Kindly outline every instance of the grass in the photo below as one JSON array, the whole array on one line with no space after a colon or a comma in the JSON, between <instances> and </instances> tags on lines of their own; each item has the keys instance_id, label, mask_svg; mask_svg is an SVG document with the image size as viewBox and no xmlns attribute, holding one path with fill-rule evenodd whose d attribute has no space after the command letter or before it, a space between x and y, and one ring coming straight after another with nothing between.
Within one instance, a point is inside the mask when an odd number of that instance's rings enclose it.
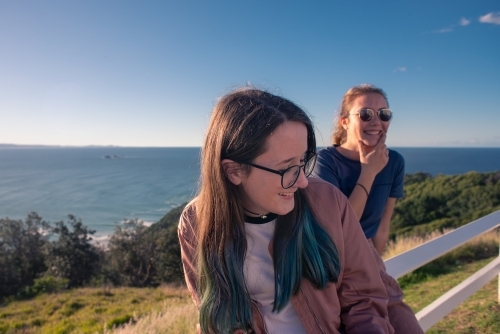
<instances>
[{"instance_id":1,"label":"grass","mask_svg":"<svg viewBox=\"0 0 500 334\"><path fill-rule=\"evenodd\" d=\"M193 304L188 292L185 288L176 286L166 286L157 288L128 288L124 287L105 290L98 288L84 288L71 290L53 294L43 294L30 300L20 301L14 301L0 308L0 334L68 334L72 333L85 334L103 333L107 329L122 325L131 321L133 322L145 315L167 309L175 308Z\"/></svg>"},{"instance_id":2,"label":"grass","mask_svg":"<svg viewBox=\"0 0 500 334\"><path fill-rule=\"evenodd\" d=\"M420 235L396 237L396 241L389 241L382 257L384 260L395 256L440 236L452 231L452 229L445 229L443 232L437 231L422 236ZM462 254L472 250L476 252L489 254L496 248L498 255L499 237L499 232L495 230L481 235L473 239L466 244L447 254L448 257L454 257ZM484 249L486 246L488 249Z\"/></svg>"},{"instance_id":3,"label":"grass","mask_svg":"<svg viewBox=\"0 0 500 334\"><path fill-rule=\"evenodd\" d=\"M465 301L425 333L431 334L438 333L500 333L500 305L498 302L498 279L494 279L488 283ZM433 277L429 276L425 281L409 283L404 287L405 301L416 313L441 296L443 294L489 263L494 257L475 262L462 264L447 269L447 273Z\"/></svg>"},{"instance_id":4,"label":"grass","mask_svg":"<svg viewBox=\"0 0 500 334\"><path fill-rule=\"evenodd\" d=\"M157 288L115 288L108 290L97 288L83 288L51 294L43 294L30 300L12 302L0 307L0 334L79 334L83 333L126 334L139 333L143 334L194 333L198 319L197 311L186 288L182 286L164 286ZM445 256L398 280L405 293L405 301L417 312L447 291L484 266L493 258L498 255L499 236L495 231L479 237ZM500 306L498 302L498 280L494 279L473 295L427 332L432 334L439 333L500 333ZM400 238L396 243L388 245L385 259L439 235L435 233L430 236L407 238Z\"/></svg>"},{"instance_id":5,"label":"grass","mask_svg":"<svg viewBox=\"0 0 500 334\"><path fill-rule=\"evenodd\" d=\"M166 308L160 312L154 312L140 318L135 319L136 321L134 322L113 330L106 330L104 334L134 334L138 333L151 334L166 334L191 333L195 332L196 325L198 322L198 311L192 302L188 304L178 305L174 307Z\"/></svg>"},{"instance_id":6,"label":"grass","mask_svg":"<svg viewBox=\"0 0 500 334\"><path fill-rule=\"evenodd\" d=\"M445 256L404 277L399 280L405 293L405 301L417 312L484 266L498 254L499 237L497 232L493 231L476 238ZM426 333L500 333L500 306L497 300L497 280L493 280L469 298ZM165 333L191 333L195 322L179 322L184 326L178 327L174 324L166 325L169 320L167 313L161 314L154 314L140 320L135 324L130 324L109 334L121 334L144 333L148 334ZM385 258L391 257L421 244L442 234L434 231L430 236L400 238L394 243L390 243ZM194 307L187 307L191 318L197 320L197 314Z\"/></svg>"},{"instance_id":7,"label":"grass","mask_svg":"<svg viewBox=\"0 0 500 334\"><path fill-rule=\"evenodd\" d=\"M482 268L499 254L499 231L492 231L474 239L442 257L403 277L398 280L405 294L405 301L417 312ZM494 279L471 296L444 318L427 331L427 333L500 333L500 305L498 301L498 279ZM434 238L443 233L435 232L429 235L398 238L395 242L389 243L384 255L385 259L396 255Z\"/></svg>"},{"instance_id":8,"label":"grass","mask_svg":"<svg viewBox=\"0 0 500 334\"><path fill-rule=\"evenodd\" d=\"M497 300L497 278L486 285L465 301L442 320L427 331L428 334L447 333L500 333L500 305ZM407 283L404 289L405 301L412 307L415 312L419 311L456 285L491 261L494 257L478 261L452 266L446 269L446 274L429 275L419 281L411 280L411 283ZM168 309L161 313L154 313L140 319L134 324L129 324L121 328L106 332L106 334L127 334L140 333L149 334L172 333L193 333L198 315L192 302L191 304Z\"/></svg>"}]
</instances>

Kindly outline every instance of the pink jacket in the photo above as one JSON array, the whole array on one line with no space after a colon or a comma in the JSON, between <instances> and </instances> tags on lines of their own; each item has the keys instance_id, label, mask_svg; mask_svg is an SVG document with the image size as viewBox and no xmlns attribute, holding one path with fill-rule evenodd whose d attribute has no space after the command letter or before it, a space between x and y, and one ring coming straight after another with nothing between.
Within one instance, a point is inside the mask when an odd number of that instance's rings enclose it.
<instances>
[{"instance_id":1,"label":"pink jacket","mask_svg":"<svg viewBox=\"0 0 500 334\"><path fill-rule=\"evenodd\" d=\"M329 283L324 290L317 290L306 278L302 280L299 292L291 297L291 301L307 333L338 333L342 326L347 333L395 333L388 320L387 307L388 299L371 251L357 219L346 197L333 185L315 178L309 178L309 186L305 189L312 210L319 221L327 231L337 247L341 264L341 270L337 284ZM197 242L196 229L196 198L183 211L178 228L182 259L187 286L196 305L199 309L200 301L196 291L196 246ZM263 320L255 304L253 310L253 328L256 333L267 333Z\"/></svg>"}]
</instances>

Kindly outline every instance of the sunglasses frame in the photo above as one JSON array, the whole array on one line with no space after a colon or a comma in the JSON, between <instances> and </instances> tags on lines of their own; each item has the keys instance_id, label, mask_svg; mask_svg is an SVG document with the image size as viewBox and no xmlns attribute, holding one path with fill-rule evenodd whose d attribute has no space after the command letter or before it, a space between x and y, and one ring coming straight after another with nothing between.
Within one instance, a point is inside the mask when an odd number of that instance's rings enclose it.
<instances>
[{"instance_id":1,"label":"sunglasses frame","mask_svg":"<svg viewBox=\"0 0 500 334\"><path fill-rule=\"evenodd\" d=\"M359 118L364 122L369 122L372 120L376 113L379 119L380 121L384 122L388 122L392 120L393 113L392 112L389 108L382 108L380 109L376 112L372 109L370 108L362 108L356 113L348 114L351 115L358 115ZM389 119L385 120L384 121L381 117L381 112L384 111L389 111ZM369 119L365 120L361 117L361 113L365 110L366 110L368 115L369 115Z\"/></svg>"}]
</instances>

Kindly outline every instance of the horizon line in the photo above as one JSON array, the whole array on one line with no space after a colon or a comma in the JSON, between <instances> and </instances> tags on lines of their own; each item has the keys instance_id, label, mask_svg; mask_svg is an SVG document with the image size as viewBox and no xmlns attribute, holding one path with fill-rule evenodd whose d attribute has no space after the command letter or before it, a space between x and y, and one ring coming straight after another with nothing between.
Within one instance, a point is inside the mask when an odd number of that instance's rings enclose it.
<instances>
[{"instance_id":1,"label":"horizon line","mask_svg":"<svg viewBox=\"0 0 500 334\"><path fill-rule=\"evenodd\" d=\"M20 144L4 143L0 143L0 149L19 148L200 148L203 146L138 146L108 145L61 145L39 144ZM388 148L500 148L500 145L496 146L453 146L444 144L443 146L437 145L427 146L421 145L417 145L391 146ZM329 147L330 145L325 146L316 146L319 148Z\"/></svg>"}]
</instances>

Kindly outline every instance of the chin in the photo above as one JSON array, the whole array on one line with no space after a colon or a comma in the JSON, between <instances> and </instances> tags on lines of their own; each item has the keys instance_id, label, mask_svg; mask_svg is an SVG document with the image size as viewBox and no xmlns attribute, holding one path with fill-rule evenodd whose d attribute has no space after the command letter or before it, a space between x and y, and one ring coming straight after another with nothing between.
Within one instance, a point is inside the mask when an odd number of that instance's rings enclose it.
<instances>
[{"instance_id":1,"label":"chin","mask_svg":"<svg viewBox=\"0 0 500 334\"><path fill-rule=\"evenodd\" d=\"M293 210L295 205L294 206L294 202L293 205L289 206L290 205L280 207L278 211L277 209L277 212L273 212L279 215L285 215L289 213Z\"/></svg>"},{"instance_id":2,"label":"chin","mask_svg":"<svg viewBox=\"0 0 500 334\"><path fill-rule=\"evenodd\" d=\"M376 145L378 142L378 140L372 139L366 139L362 140L362 141L365 146L372 147L376 146Z\"/></svg>"}]
</instances>

